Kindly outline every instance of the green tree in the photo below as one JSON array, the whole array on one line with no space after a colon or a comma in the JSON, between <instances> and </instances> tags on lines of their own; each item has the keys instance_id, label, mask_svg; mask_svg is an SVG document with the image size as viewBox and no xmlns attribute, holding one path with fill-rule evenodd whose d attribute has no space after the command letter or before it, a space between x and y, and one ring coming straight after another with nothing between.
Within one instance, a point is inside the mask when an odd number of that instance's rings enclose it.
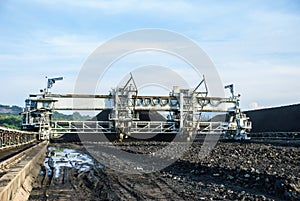
<instances>
[{"instance_id":1,"label":"green tree","mask_svg":"<svg viewBox=\"0 0 300 201\"><path fill-rule=\"evenodd\" d=\"M19 129L21 124L21 118L20 116L16 116L9 114L0 114L0 126L2 126L15 129Z\"/></svg>"}]
</instances>

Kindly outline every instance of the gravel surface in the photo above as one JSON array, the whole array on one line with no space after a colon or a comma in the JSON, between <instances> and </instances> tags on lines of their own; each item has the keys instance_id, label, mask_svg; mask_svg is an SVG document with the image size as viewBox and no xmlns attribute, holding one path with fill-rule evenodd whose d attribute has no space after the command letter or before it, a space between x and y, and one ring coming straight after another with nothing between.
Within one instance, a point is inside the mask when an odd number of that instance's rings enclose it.
<instances>
[{"instance_id":1,"label":"gravel surface","mask_svg":"<svg viewBox=\"0 0 300 201\"><path fill-rule=\"evenodd\" d=\"M200 159L199 155L201 147L201 142L195 142L183 156L171 165L157 172L145 174L126 174L117 172L107 167L100 169L98 164L84 172L79 172L72 168L66 169L67 174L67 179L57 178L50 187L41 187L39 182L41 178L37 178L31 195L30 200L300 200L300 160L299 156L300 148L292 146L283 146L274 144L225 142L219 142L209 155L203 159ZM146 154L150 154L169 144L166 142L125 142L117 144L118 148L130 153ZM83 147L73 144L57 144L53 146L61 146L74 148L84 150ZM161 155L166 161L168 156ZM97 146L96 142L90 146ZM110 163L117 163L115 160Z\"/></svg>"}]
</instances>

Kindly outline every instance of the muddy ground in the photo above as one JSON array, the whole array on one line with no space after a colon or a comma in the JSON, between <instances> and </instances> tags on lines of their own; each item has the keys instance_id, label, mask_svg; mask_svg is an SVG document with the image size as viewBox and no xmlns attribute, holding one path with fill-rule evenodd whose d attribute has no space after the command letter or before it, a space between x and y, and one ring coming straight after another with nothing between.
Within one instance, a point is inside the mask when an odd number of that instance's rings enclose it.
<instances>
[{"instance_id":1,"label":"muddy ground","mask_svg":"<svg viewBox=\"0 0 300 201\"><path fill-rule=\"evenodd\" d=\"M107 167L102 168L94 161L95 165L88 170L80 171L72 167L65 168L65 173L54 179L53 183L49 187L40 185L41 177L43 176L39 175L34 184L29 200L141 200L300 200L300 148L294 146L270 145L271 144L256 143L219 142L209 155L203 159L198 155L201 148L201 142L195 142L181 158L169 166L157 172L145 174L126 174L115 171ZM130 153L146 154L150 154L158 150L167 145L167 142L125 142L123 143L118 143L118 147ZM52 144L52 146L73 148L86 152L82 145L70 144ZM98 146L95 143L91 146Z\"/></svg>"}]
</instances>

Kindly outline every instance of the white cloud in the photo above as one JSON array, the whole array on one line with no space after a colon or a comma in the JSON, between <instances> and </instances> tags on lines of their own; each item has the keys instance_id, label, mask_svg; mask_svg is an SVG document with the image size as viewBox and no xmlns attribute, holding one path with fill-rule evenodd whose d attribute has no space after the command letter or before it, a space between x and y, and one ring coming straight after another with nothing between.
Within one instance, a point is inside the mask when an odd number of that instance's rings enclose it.
<instances>
[{"instance_id":1,"label":"white cloud","mask_svg":"<svg viewBox=\"0 0 300 201\"><path fill-rule=\"evenodd\" d=\"M222 68L218 68L221 77L226 84L231 83L235 84L235 92L241 94L241 100L242 108L249 108L249 105L253 102L258 102L263 105L267 107L278 105L282 105L295 103L299 102L300 93L298 89L300 88L300 82L298 82L298 75L300 75L300 69L298 66L284 65L278 65L271 63L267 61L247 61L239 61L239 62L223 64Z\"/></svg>"},{"instance_id":2,"label":"white cloud","mask_svg":"<svg viewBox=\"0 0 300 201\"><path fill-rule=\"evenodd\" d=\"M48 47L45 48L50 48L50 50L53 54L58 55L62 55L65 57L86 57L91 53L98 47L99 43L99 41L93 40L91 40L89 36L80 35L82 36L74 35L68 35L64 34L64 35L55 36L44 38L42 42L43 43Z\"/></svg>"},{"instance_id":3,"label":"white cloud","mask_svg":"<svg viewBox=\"0 0 300 201\"><path fill-rule=\"evenodd\" d=\"M260 106L258 102L251 102L249 105L249 109L252 110L262 109L266 107L262 106Z\"/></svg>"},{"instance_id":4,"label":"white cloud","mask_svg":"<svg viewBox=\"0 0 300 201\"><path fill-rule=\"evenodd\" d=\"M194 6L186 1L161 1L157 0L151 1L127 0L126 1L122 0L113 0L109 1L95 0L84 0L80 1L70 0L55 0L49 1L45 0L39 1L41 0L31 0L38 4L42 4L56 8L57 8L59 4L62 8L66 7L74 9L87 9L98 10L104 13L109 15L120 14L128 13L133 11L138 12L152 11L153 12L161 12L161 14L166 14L175 13L180 14L188 13L192 10L194 10Z\"/></svg>"},{"instance_id":5,"label":"white cloud","mask_svg":"<svg viewBox=\"0 0 300 201\"><path fill-rule=\"evenodd\" d=\"M1 82L2 87L13 78L27 84L21 90L18 83L11 84L4 94L9 93L11 99L24 91L30 89L45 75L55 74L64 75L74 79L81 66L93 50L99 46L105 40L123 31L151 26L161 28L172 29L193 39L200 44L214 61L224 83L235 83L237 93L241 93L242 106L248 108L253 103L266 106L278 105L297 102L300 95L298 78L300 74L299 63L300 41L299 12L285 7L286 3L263 2L259 1L249 2L242 1L238 2L192 1L175 0L163 1L156 0L152 1L124 0L107 1L89 0L82 1L68 0L30 0L23 4L14 4L10 0L1 14L3 31L0 37L2 41L0 46ZM185 77L193 77L193 72L177 71ZM164 61L163 66L173 66ZM140 65L146 60L141 58ZM11 11L15 11L14 16L11 16ZM68 91L69 86L61 91ZM156 56L153 60L160 60ZM1 102L6 97L2 97Z\"/></svg>"}]
</instances>

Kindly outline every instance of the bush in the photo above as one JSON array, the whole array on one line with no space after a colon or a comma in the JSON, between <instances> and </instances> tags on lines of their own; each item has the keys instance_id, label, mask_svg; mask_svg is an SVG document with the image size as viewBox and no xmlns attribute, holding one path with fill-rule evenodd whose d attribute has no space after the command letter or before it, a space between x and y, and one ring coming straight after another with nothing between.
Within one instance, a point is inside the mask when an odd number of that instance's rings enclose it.
<instances>
[{"instance_id":1,"label":"bush","mask_svg":"<svg viewBox=\"0 0 300 201\"><path fill-rule=\"evenodd\" d=\"M19 129L21 125L21 118L20 116L16 116L9 114L0 114L0 125L8 128Z\"/></svg>"}]
</instances>

